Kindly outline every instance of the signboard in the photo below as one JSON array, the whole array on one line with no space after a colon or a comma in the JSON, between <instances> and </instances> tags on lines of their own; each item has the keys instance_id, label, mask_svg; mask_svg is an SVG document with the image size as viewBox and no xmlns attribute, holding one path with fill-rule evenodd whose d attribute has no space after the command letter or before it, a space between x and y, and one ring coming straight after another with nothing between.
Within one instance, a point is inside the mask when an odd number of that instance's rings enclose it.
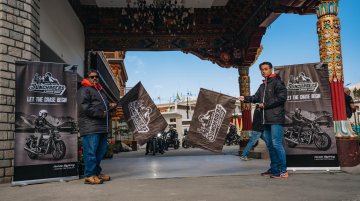
<instances>
[{"instance_id":1,"label":"signboard","mask_svg":"<svg viewBox=\"0 0 360 201\"><path fill-rule=\"evenodd\" d=\"M338 161L335 136L333 127L331 99L330 85L328 79L328 73L326 67L324 68L322 64L316 63L304 64L285 66L275 68L287 87L288 95L287 102L285 103L286 117L286 121L284 127L284 145L287 157L287 167L339 167Z\"/></svg>"},{"instance_id":2,"label":"signboard","mask_svg":"<svg viewBox=\"0 0 360 201\"><path fill-rule=\"evenodd\" d=\"M76 66L64 64L20 61L16 63L16 94L15 117L15 159L13 185L19 185L50 181L76 179L78 178L77 131L76 93L77 89L77 81Z\"/></svg>"}]
</instances>

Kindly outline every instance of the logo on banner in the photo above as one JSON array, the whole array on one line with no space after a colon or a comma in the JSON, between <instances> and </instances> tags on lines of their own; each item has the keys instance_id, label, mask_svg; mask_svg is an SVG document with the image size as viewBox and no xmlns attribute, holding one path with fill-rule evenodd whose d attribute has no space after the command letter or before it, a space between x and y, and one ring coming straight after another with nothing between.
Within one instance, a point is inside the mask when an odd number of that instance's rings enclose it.
<instances>
[{"instance_id":1,"label":"logo on banner","mask_svg":"<svg viewBox=\"0 0 360 201\"><path fill-rule=\"evenodd\" d=\"M29 87L28 88L29 91L33 92L37 92L49 94L61 95L65 92L66 88L66 86L65 85L61 85L57 79L53 77L51 73L50 72L46 72L44 76L41 76L37 73L35 74Z\"/></svg>"},{"instance_id":2,"label":"logo on banner","mask_svg":"<svg viewBox=\"0 0 360 201\"><path fill-rule=\"evenodd\" d=\"M298 76L296 76L290 75L290 79L289 79L287 87L288 91L300 91L311 92L315 92L319 85L319 83L317 82L313 82L311 78L306 76L304 72L300 72Z\"/></svg>"},{"instance_id":3,"label":"logo on banner","mask_svg":"<svg viewBox=\"0 0 360 201\"><path fill-rule=\"evenodd\" d=\"M149 131L149 129L148 125L150 121L150 115L152 111L152 109L143 105L143 101L141 100L136 100L134 101L129 103L128 106L128 110L129 108L131 118L133 121L137 131L140 133L145 133Z\"/></svg>"},{"instance_id":4,"label":"logo on banner","mask_svg":"<svg viewBox=\"0 0 360 201\"><path fill-rule=\"evenodd\" d=\"M201 124L201 128L196 129L208 140L208 141L213 142L215 141L221 126L226 114L226 110L225 109L222 105L218 104L217 104L215 109L214 110L210 110L205 114L199 115L198 119Z\"/></svg>"}]
</instances>

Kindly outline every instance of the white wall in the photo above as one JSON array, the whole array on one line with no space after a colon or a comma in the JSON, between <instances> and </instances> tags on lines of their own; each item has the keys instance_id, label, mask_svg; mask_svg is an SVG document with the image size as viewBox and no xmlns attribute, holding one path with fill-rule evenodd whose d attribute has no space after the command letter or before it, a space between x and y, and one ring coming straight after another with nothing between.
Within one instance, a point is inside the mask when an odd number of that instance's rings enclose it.
<instances>
[{"instance_id":1,"label":"white wall","mask_svg":"<svg viewBox=\"0 0 360 201\"><path fill-rule=\"evenodd\" d=\"M85 53L85 38L83 26L73 10L71 6L67 0L40 0L40 37L43 42L48 46L60 57L65 61L65 63L78 65L78 71L79 75L83 76L84 69Z\"/></svg>"}]
</instances>

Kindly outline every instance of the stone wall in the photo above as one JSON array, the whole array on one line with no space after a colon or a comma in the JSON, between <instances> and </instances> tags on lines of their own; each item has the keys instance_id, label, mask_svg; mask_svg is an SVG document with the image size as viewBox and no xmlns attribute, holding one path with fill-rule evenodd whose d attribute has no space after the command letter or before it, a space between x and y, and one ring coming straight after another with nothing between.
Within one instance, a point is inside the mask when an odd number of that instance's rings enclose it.
<instances>
[{"instance_id":1,"label":"stone wall","mask_svg":"<svg viewBox=\"0 0 360 201\"><path fill-rule=\"evenodd\" d=\"M39 60L40 56L40 36L39 32L40 28L39 15L39 10L40 0L0 0L0 183L11 182L14 170L14 161L15 113L15 60Z\"/></svg>"}]
</instances>

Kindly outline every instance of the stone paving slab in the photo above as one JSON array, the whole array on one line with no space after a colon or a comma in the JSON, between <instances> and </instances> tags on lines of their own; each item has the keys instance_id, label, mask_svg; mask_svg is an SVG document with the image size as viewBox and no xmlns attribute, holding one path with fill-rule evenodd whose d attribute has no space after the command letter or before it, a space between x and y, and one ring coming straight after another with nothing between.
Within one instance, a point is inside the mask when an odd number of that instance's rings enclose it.
<instances>
[{"instance_id":1,"label":"stone paving slab","mask_svg":"<svg viewBox=\"0 0 360 201\"><path fill-rule=\"evenodd\" d=\"M65 182L56 182L32 185L11 187L11 184L0 184L0 201L37 201L41 200L64 201L80 201L118 200L125 201L228 201L249 200L256 201L265 200L288 201L322 200L353 201L360 200L359 186L360 182L360 176L339 172L330 172L320 171L308 173L302 171L290 172L289 179L272 179L258 174L268 166L269 161L256 159L244 162L236 155L237 149L226 148L223 154L214 154L195 149L191 151L184 150L170 151L163 155L153 156L145 156L143 151L117 154L113 159L103 161L103 169L112 176L112 181L99 185L86 185L82 179Z\"/></svg>"}]
</instances>

